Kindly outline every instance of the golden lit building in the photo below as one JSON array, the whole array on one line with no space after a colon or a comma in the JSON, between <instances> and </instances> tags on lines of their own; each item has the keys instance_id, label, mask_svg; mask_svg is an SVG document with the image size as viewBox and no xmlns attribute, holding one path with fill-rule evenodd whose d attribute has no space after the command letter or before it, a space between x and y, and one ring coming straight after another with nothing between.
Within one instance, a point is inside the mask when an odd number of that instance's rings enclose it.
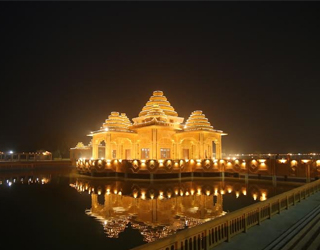
<instances>
[{"instance_id":1,"label":"golden lit building","mask_svg":"<svg viewBox=\"0 0 320 250\"><path fill-rule=\"evenodd\" d=\"M157 160L164 159L199 159L214 158L218 159L222 157L221 136L226 135L223 131L214 129L201 110L193 111L185 123L183 117L179 117L178 114L164 95L162 91L154 91L153 94L142 109L138 117L132 119L132 123L125 113L112 112L102 125L99 130L91 132L88 136L91 136L92 158L95 159L101 158L108 159L125 159L129 160L134 159L142 160L153 159Z\"/></svg>"}]
</instances>

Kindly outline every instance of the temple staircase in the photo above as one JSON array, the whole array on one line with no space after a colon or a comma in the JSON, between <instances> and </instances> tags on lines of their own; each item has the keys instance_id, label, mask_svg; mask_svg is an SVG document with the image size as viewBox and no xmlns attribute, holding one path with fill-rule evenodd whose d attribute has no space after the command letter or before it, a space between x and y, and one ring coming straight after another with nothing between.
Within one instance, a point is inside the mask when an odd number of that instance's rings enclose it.
<instances>
[{"instance_id":1,"label":"temple staircase","mask_svg":"<svg viewBox=\"0 0 320 250\"><path fill-rule=\"evenodd\" d=\"M291 227L284 233L277 238L270 244L262 250L320 250L320 204L310 212Z\"/></svg>"}]
</instances>

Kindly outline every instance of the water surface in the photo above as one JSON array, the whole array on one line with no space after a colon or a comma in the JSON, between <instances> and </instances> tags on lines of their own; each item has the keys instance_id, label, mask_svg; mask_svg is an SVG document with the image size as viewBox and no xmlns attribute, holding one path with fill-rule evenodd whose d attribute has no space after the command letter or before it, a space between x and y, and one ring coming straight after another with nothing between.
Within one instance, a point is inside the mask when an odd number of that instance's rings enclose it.
<instances>
[{"instance_id":1,"label":"water surface","mask_svg":"<svg viewBox=\"0 0 320 250\"><path fill-rule=\"evenodd\" d=\"M269 181L250 180L247 185L243 179L231 179L205 178L189 180L145 181L86 177L78 175L73 167L57 170L42 170L23 172L0 172L0 190L1 238L2 244L14 249L30 247L34 249L113 249L126 250L155 240L215 218L248 205L255 203L291 189L301 184L278 183L274 185Z\"/></svg>"}]
</instances>

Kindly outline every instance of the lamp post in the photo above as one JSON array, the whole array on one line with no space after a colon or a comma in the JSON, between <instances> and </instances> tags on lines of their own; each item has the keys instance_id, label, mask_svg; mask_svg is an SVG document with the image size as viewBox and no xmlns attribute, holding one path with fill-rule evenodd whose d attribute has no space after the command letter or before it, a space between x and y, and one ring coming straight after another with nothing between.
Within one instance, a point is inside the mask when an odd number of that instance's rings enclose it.
<instances>
[{"instance_id":1,"label":"lamp post","mask_svg":"<svg viewBox=\"0 0 320 250\"><path fill-rule=\"evenodd\" d=\"M311 161L306 159L301 161L305 164L306 170L305 168L306 174L306 182L309 183L310 181L310 165L309 162Z\"/></svg>"},{"instance_id":2,"label":"lamp post","mask_svg":"<svg viewBox=\"0 0 320 250\"><path fill-rule=\"evenodd\" d=\"M13 151L11 150L10 149L9 153L11 156L11 161L13 161Z\"/></svg>"}]
</instances>

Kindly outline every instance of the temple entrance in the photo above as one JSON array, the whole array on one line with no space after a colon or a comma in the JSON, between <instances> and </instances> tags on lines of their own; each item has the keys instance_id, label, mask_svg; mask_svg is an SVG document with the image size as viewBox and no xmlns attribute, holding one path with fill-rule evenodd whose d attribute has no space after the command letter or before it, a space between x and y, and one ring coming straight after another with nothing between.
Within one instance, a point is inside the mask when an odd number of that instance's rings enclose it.
<instances>
[{"instance_id":1,"label":"temple entrance","mask_svg":"<svg viewBox=\"0 0 320 250\"><path fill-rule=\"evenodd\" d=\"M105 156L105 141L101 141L98 147L98 158L104 158Z\"/></svg>"},{"instance_id":2,"label":"temple entrance","mask_svg":"<svg viewBox=\"0 0 320 250\"><path fill-rule=\"evenodd\" d=\"M198 158L198 151L199 151L196 145L196 141L192 138L186 138L181 142L181 146L180 157L182 157L184 159L189 159Z\"/></svg>"},{"instance_id":3,"label":"temple entrance","mask_svg":"<svg viewBox=\"0 0 320 250\"><path fill-rule=\"evenodd\" d=\"M183 149L183 159L189 159L189 149Z\"/></svg>"},{"instance_id":4,"label":"temple entrance","mask_svg":"<svg viewBox=\"0 0 320 250\"><path fill-rule=\"evenodd\" d=\"M130 160L131 158L131 150L130 149L126 149L125 152L125 159Z\"/></svg>"},{"instance_id":5,"label":"temple entrance","mask_svg":"<svg viewBox=\"0 0 320 250\"><path fill-rule=\"evenodd\" d=\"M217 158L216 155L216 146L215 142L212 142L212 157L216 159Z\"/></svg>"}]
</instances>

